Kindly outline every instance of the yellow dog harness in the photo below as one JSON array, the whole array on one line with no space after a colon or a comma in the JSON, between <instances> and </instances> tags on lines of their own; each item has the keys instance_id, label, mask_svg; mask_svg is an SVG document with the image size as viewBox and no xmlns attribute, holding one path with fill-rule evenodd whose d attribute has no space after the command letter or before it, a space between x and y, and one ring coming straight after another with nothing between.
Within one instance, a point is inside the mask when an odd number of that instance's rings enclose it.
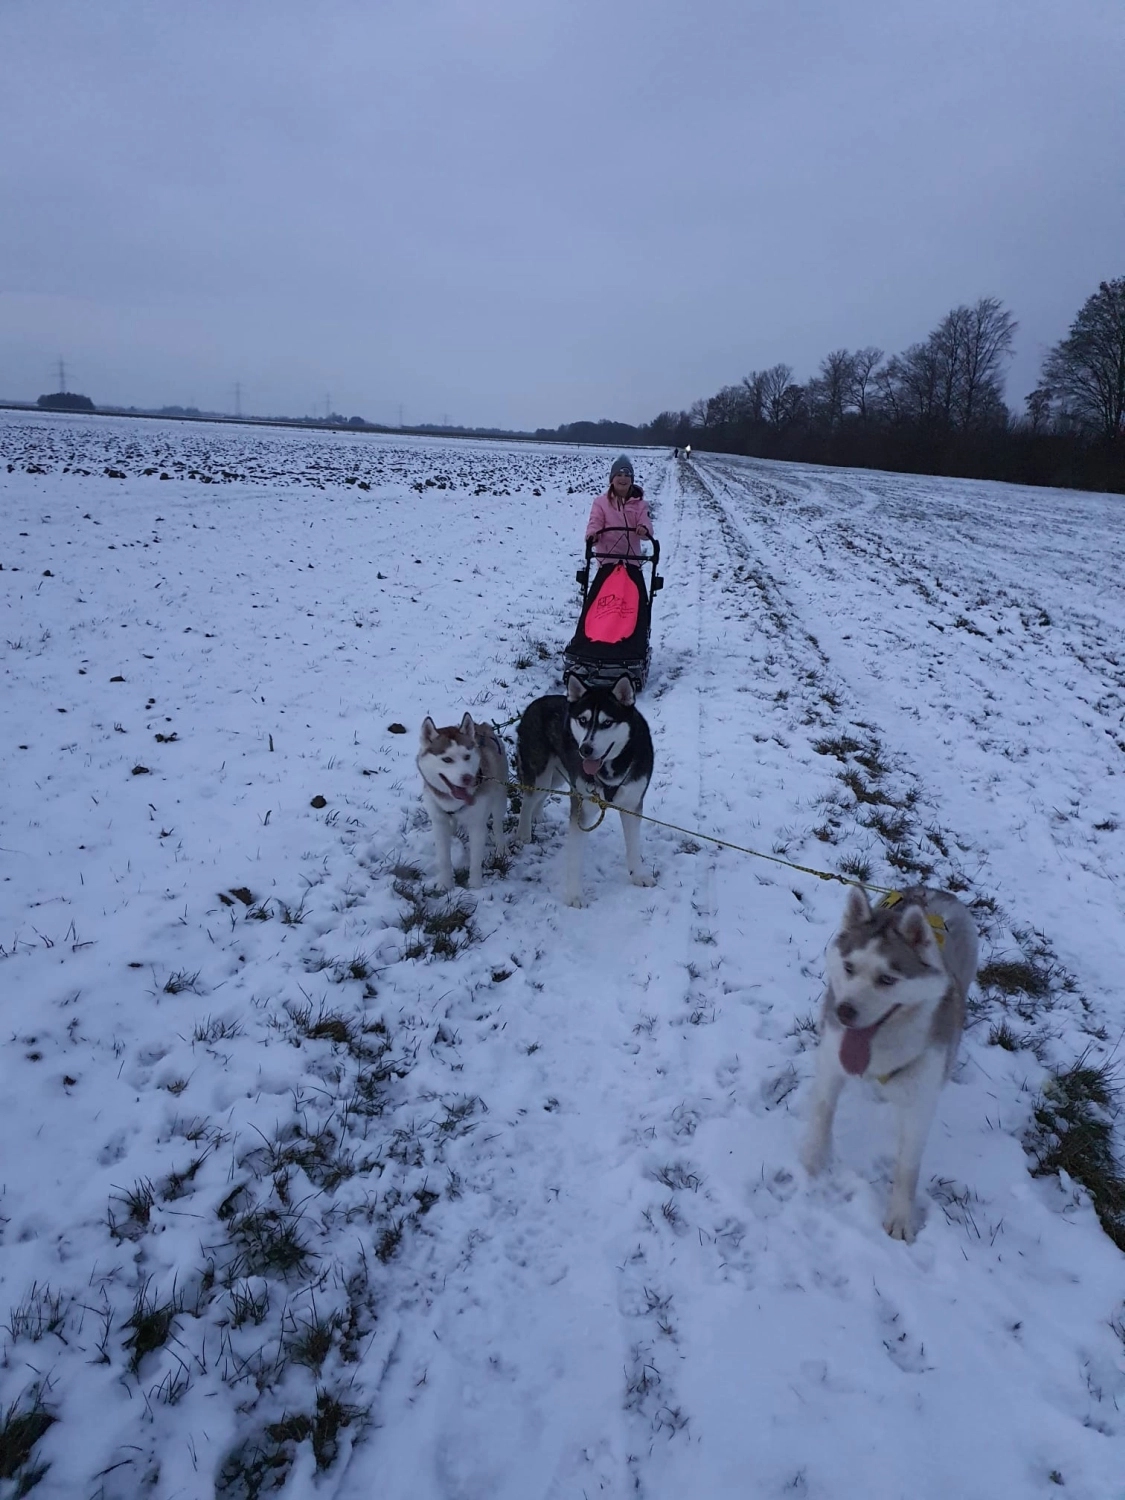
<instances>
[{"instance_id":1,"label":"yellow dog harness","mask_svg":"<svg viewBox=\"0 0 1125 1500\"><path fill-rule=\"evenodd\" d=\"M935 939L941 948L944 944L947 930L944 918L938 914L932 914L926 913L926 919L933 931ZM891 891L886 894L878 904L879 908L890 909L901 903L904 899L904 894L900 891Z\"/></svg>"}]
</instances>

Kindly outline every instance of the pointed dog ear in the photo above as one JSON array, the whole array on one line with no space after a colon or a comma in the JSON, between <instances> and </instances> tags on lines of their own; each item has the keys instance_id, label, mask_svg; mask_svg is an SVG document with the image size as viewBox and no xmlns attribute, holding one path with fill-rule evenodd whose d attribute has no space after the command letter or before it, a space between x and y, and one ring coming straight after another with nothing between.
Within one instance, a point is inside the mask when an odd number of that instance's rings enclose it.
<instances>
[{"instance_id":1,"label":"pointed dog ear","mask_svg":"<svg viewBox=\"0 0 1125 1500\"><path fill-rule=\"evenodd\" d=\"M460 733L464 736L471 738L475 736L475 729L474 722L469 712L466 712L463 716L460 726Z\"/></svg>"},{"instance_id":2,"label":"pointed dog ear","mask_svg":"<svg viewBox=\"0 0 1125 1500\"><path fill-rule=\"evenodd\" d=\"M911 904L905 908L897 925L901 937L915 952L920 960L932 967L942 967L940 951L934 931L922 907L916 904Z\"/></svg>"},{"instance_id":3,"label":"pointed dog ear","mask_svg":"<svg viewBox=\"0 0 1125 1500\"><path fill-rule=\"evenodd\" d=\"M635 702L635 694L632 682L629 676L624 675L618 679L613 689L613 696L617 702L626 707L632 707Z\"/></svg>"},{"instance_id":4,"label":"pointed dog ear","mask_svg":"<svg viewBox=\"0 0 1125 1500\"><path fill-rule=\"evenodd\" d=\"M854 929L868 923L871 919L872 913L866 891L861 887L852 886L848 891L840 930Z\"/></svg>"},{"instance_id":5,"label":"pointed dog ear","mask_svg":"<svg viewBox=\"0 0 1125 1500\"><path fill-rule=\"evenodd\" d=\"M435 723L431 717L427 716L424 720L421 730L421 743L423 748L427 748L438 736L438 731Z\"/></svg>"},{"instance_id":6,"label":"pointed dog ear","mask_svg":"<svg viewBox=\"0 0 1125 1500\"><path fill-rule=\"evenodd\" d=\"M587 691L586 684L576 673L572 672L567 676L566 685L566 692L569 702L573 703L578 701Z\"/></svg>"}]
</instances>

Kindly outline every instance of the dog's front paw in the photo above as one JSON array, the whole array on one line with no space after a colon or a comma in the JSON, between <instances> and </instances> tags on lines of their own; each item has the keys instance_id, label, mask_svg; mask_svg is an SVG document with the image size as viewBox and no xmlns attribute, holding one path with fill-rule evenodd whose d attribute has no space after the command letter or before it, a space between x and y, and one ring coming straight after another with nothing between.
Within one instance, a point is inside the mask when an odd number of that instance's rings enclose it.
<instances>
[{"instance_id":1,"label":"dog's front paw","mask_svg":"<svg viewBox=\"0 0 1125 1500\"><path fill-rule=\"evenodd\" d=\"M827 1163L829 1151L829 1143L827 1139L819 1134L807 1137L800 1150L800 1159L804 1168L809 1175L814 1177L819 1175L824 1169Z\"/></svg>"},{"instance_id":2,"label":"dog's front paw","mask_svg":"<svg viewBox=\"0 0 1125 1500\"><path fill-rule=\"evenodd\" d=\"M435 888L439 893L446 894L453 890L455 883L455 878L451 872L448 876L439 874L435 879L434 884Z\"/></svg>"},{"instance_id":3,"label":"dog's front paw","mask_svg":"<svg viewBox=\"0 0 1125 1500\"><path fill-rule=\"evenodd\" d=\"M633 884L640 887L654 887L657 883L655 877L645 871L630 871L630 878Z\"/></svg>"},{"instance_id":4,"label":"dog's front paw","mask_svg":"<svg viewBox=\"0 0 1125 1500\"><path fill-rule=\"evenodd\" d=\"M894 1239L910 1243L914 1241L913 1209L912 1205L905 1206L891 1204L884 1220L883 1226L888 1235Z\"/></svg>"},{"instance_id":5,"label":"dog's front paw","mask_svg":"<svg viewBox=\"0 0 1125 1500\"><path fill-rule=\"evenodd\" d=\"M581 892L571 892L566 895L565 900L565 904L570 908L580 909L586 905Z\"/></svg>"}]
</instances>

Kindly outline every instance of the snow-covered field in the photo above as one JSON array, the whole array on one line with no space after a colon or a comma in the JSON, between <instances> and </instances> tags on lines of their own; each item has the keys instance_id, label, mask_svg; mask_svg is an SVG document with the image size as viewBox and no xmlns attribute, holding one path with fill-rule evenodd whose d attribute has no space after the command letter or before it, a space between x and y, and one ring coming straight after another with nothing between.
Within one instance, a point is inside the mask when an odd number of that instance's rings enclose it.
<instances>
[{"instance_id":1,"label":"snow-covered field","mask_svg":"<svg viewBox=\"0 0 1125 1500\"><path fill-rule=\"evenodd\" d=\"M842 909L843 886L654 824L643 835L656 889L629 885L616 818L588 836L586 908L562 905L562 805L482 892L437 896L413 761L421 717L508 720L557 682L560 653L578 614L574 573L589 501L608 473L609 452L3 413L0 425L4 789L0 793L0 997L4 1105L0 1209L0 1492L80 1500L266 1495L371 1500L981 1499L1125 1497L1125 1261L1072 1176L1032 1175L1070 1104L1049 1076L1082 1060L1088 1092L1121 1057L1125 796L1125 536L1120 498L718 459L636 454L665 555L644 707L657 745L652 817L800 864L891 885L925 876L974 902L985 965L957 1075L943 1096L923 1167L917 1242L895 1243L881 1229L891 1146L890 1112L858 1089L844 1097L833 1171L810 1187L797 1163L824 949Z\"/></svg>"}]
</instances>

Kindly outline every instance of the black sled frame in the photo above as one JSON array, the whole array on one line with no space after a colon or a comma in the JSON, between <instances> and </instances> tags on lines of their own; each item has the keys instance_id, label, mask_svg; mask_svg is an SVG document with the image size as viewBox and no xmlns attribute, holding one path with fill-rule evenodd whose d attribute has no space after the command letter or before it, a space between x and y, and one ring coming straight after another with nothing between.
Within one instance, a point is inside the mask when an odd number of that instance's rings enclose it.
<instances>
[{"instance_id":1,"label":"black sled frame","mask_svg":"<svg viewBox=\"0 0 1125 1500\"><path fill-rule=\"evenodd\" d=\"M651 615L654 596L663 588L664 580L658 573L660 547L655 538L650 539L651 554L630 558L598 553L599 538L611 533L635 534L632 527L605 528L599 536L586 539L584 565L576 571L576 581L582 586L582 609L579 628L564 652L563 681L575 672L589 686L611 687L624 675L629 676L635 692L640 692L645 684L651 664ZM637 643L618 646L589 641L579 634L591 592L591 565L594 561L611 567L620 561L639 571L646 588L644 641L637 650ZM649 571L648 580L643 579L646 567Z\"/></svg>"}]
</instances>

